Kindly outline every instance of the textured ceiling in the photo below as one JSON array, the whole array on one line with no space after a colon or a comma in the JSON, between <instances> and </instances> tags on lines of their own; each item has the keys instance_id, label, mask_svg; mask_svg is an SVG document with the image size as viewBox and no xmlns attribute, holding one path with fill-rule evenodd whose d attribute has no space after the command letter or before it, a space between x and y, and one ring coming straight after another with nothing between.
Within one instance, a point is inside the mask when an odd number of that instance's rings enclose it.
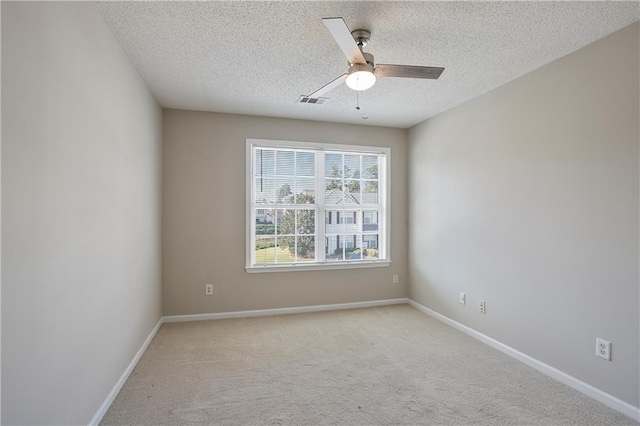
<instances>
[{"instance_id":1,"label":"textured ceiling","mask_svg":"<svg viewBox=\"0 0 640 426\"><path fill-rule=\"evenodd\" d=\"M162 106L172 108L330 121L406 128L475 97L586 45L640 19L640 2L344 2L278 2L214 1L210 2L97 2L97 7ZM320 18L342 16L350 29L365 28L372 32L371 40L365 50L374 54L377 63L441 66L446 68L439 80L391 78L380 79L360 97L360 103L369 118L364 121L356 109L356 93L344 85L326 94L331 99L320 106L296 103L300 95L310 93L347 71L346 59Z\"/></svg>"}]
</instances>

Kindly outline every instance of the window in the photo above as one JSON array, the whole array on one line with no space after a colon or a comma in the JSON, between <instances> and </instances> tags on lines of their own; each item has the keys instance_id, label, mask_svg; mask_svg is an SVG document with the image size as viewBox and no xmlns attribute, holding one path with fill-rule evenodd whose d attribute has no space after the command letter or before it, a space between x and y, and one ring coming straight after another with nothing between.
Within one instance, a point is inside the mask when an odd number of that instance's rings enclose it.
<instances>
[{"instance_id":1,"label":"window","mask_svg":"<svg viewBox=\"0 0 640 426\"><path fill-rule=\"evenodd\" d=\"M387 209L389 148L286 142L247 139L247 268L249 272L374 266L387 266L389 262L389 213Z\"/></svg>"}]
</instances>

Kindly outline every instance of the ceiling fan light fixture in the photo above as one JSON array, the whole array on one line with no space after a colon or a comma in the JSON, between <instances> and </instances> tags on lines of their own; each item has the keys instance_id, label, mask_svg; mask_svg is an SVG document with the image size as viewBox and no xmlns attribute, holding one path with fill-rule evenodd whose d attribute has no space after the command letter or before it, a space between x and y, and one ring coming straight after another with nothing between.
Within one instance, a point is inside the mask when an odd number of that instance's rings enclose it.
<instances>
[{"instance_id":1,"label":"ceiling fan light fixture","mask_svg":"<svg viewBox=\"0 0 640 426\"><path fill-rule=\"evenodd\" d=\"M373 72L373 65L366 63L368 64L352 64L349 68L348 75L346 79L346 83L349 88L359 91L366 90L373 86L377 80Z\"/></svg>"}]
</instances>

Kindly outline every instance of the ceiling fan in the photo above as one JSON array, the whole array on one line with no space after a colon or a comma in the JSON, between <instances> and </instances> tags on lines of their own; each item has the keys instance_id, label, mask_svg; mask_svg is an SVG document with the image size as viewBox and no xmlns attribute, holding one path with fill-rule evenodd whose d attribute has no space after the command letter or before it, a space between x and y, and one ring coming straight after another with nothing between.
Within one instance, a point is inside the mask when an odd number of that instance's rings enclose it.
<instances>
[{"instance_id":1,"label":"ceiling fan","mask_svg":"<svg viewBox=\"0 0 640 426\"><path fill-rule=\"evenodd\" d=\"M397 77L431 79L438 79L445 69L441 67L435 67L383 64L375 64L373 55L362 50L368 43L371 35L370 31L361 28L351 32L341 16L336 18L323 18L324 23L347 58L349 64L347 72L307 96L303 96L301 102L317 104L323 103L326 98L321 98L322 95L346 82L347 86L354 90L360 91L368 89L374 85L377 77Z\"/></svg>"}]
</instances>

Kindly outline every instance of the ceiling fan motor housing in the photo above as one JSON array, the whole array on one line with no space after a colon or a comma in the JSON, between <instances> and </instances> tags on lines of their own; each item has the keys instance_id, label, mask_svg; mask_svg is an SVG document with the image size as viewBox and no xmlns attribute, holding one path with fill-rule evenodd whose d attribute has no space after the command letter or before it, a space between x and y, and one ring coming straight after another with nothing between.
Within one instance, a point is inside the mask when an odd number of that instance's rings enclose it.
<instances>
[{"instance_id":1,"label":"ceiling fan motor housing","mask_svg":"<svg viewBox=\"0 0 640 426\"><path fill-rule=\"evenodd\" d=\"M350 75L356 72L363 71L369 71L367 72L373 73L374 71L374 67L373 63L369 63L363 64L350 64L347 74Z\"/></svg>"},{"instance_id":2,"label":"ceiling fan motor housing","mask_svg":"<svg viewBox=\"0 0 640 426\"><path fill-rule=\"evenodd\" d=\"M367 71L373 73L374 69L374 57L371 53L363 52L362 53L366 61L366 64L362 64L358 63L350 64L347 74L349 75L355 72L362 71Z\"/></svg>"}]
</instances>

